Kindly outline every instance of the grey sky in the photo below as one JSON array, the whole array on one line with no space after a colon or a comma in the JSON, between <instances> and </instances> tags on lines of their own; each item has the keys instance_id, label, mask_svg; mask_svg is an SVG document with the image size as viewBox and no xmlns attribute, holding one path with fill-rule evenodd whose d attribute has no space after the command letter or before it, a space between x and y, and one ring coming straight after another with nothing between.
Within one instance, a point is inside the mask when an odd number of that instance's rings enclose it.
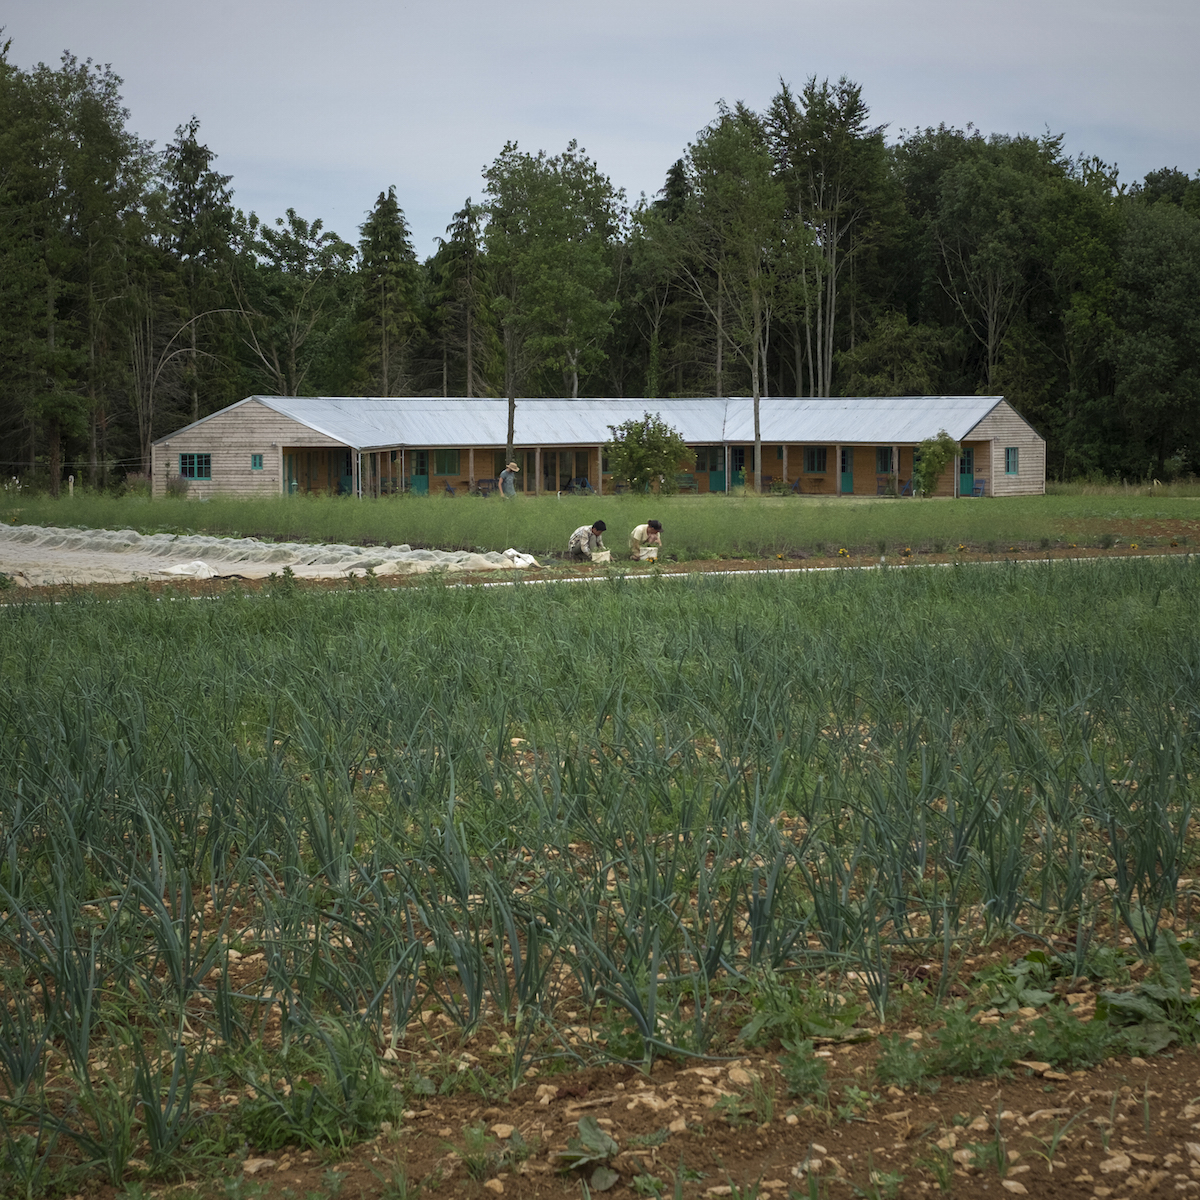
<instances>
[{"instance_id":1,"label":"grey sky","mask_svg":"<svg viewBox=\"0 0 1200 1200\"><path fill-rule=\"evenodd\" d=\"M240 207L273 218L291 206L351 239L379 192L394 184L423 258L467 196L482 196L481 170L511 138L527 150L557 152L575 137L631 200L660 188L668 168L724 99L763 108L783 77L798 88L809 75L859 81L875 122L889 125L889 136L939 122L1003 133L1064 133L1067 152L1094 154L1117 164L1126 183L1164 165L1200 171L1200 5L1194 0L849 0L610 0L605 4L560 0L339 0L11 0L0 13L15 65L56 64L63 49L111 65L122 78L133 130L161 147L194 112Z\"/></svg>"}]
</instances>

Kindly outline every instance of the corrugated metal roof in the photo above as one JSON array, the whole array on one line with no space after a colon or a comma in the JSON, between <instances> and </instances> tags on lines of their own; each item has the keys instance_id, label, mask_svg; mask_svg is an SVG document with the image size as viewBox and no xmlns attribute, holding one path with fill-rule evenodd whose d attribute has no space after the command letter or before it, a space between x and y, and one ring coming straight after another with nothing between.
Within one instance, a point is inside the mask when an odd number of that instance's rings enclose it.
<instances>
[{"instance_id":1,"label":"corrugated metal roof","mask_svg":"<svg viewBox=\"0 0 1200 1200\"><path fill-rule=\"evenodd\" d=\"M769 398L760 402L760 422L763 441L803 441L818 444L860 443L913 444L935 436L943 429L956 441L960 441L1003 400L994 396L928 396L889 398L857 397L821 398ZM739 414L744 420L743 439L753 440L752 401L746 401Z\"/></svg>"},{"instance_id":2,"label":"corrugated metal roof","mask_svg":"<svg viewBox=\"0 0 1200 1200\"><path fill-rule=\"evenodd\" d=\"M254 396L238 403L254 401L360 451L399 447L504 446L507 434L507 403L506 399L282 397ZM1001 401L1001 397L941 396L919 397L763 398L759 406L762 441L826 444L914 444L945 429L954 440L962 440ZM753 442L753 400L744 396L682 399L519 399L516 405L514 443L518 446L596 446L610 438L609 426L656 411L692 445Z\"/></svg>"},{"instance_id":3,"label":"corrugated metal roof","mask_svg":"<svg viewBox=\"0 0 1200 1200\"><path fill-rule=\"evenodd\" d=\"M331 398L283 398L262 396L254 398L280 413L356 448L505 445L507 434L507 399L425 398L379 399ZM514 443L521 446L595 446L610 439L609 427L643 415L645 411L658 412L690 441L707 443L724 441L727 406L744 403L720 398L675 400L620 399L518 399L515 412Z\"/></svg>"}]
</instances>

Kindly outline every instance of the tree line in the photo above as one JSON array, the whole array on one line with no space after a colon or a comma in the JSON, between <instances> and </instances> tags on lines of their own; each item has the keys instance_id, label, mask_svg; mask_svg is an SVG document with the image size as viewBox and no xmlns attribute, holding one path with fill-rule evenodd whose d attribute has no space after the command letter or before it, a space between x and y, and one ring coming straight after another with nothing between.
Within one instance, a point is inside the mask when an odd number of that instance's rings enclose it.
<instances>
[{"instance_id":1,"label":"tree line","mask_svg":"<svg viewBox=\"0 0 1200 1200\"><path fill-rule=\"evenodd\" d=\"M57 493L67 467L95 487L147 471L152 440L254 392L287 395L615 396L1004 394L1047 438L1051 477L1169 477L1194 471L1200 458L1200 177L1167 167L1128 187L1099 158L1064 154L1061 137L993 134L941 126L886 137L854 81L808 79L798 90L783 81L763 112L725 103L670 168L659 193L633 203L574 141L559 154L530 153L510 141L484 171L479 199L466 198L431 257L419 261L395 187L381 191L351 242L291 208L273 220L242 212L193 116L160 151L132 132L113 71L67 54L57 67L18 68L6 44L0 52L0 471L41 480Z\"/></svg>"}]
</instances>

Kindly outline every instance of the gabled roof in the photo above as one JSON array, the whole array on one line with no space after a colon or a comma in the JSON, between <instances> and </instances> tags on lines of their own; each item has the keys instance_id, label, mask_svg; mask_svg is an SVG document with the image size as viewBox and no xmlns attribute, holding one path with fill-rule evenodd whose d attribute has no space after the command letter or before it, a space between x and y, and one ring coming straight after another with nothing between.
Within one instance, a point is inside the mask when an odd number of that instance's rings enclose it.
<instances>
[{"instance_id":1,"label":"gabled roof","mask_svg":"<svg viewBox=\"0 0 1200 1200\"><path fill-rule=\"evenodd\" d=\"M191 428L253 401L351 448L369 450L402 447L505 446L507 434L507 403L506 399L283 397L253 396L187 427ZM763 398L760 403L761 438L766 442L914 444L943 430L960 441L1003 400L996 396L916 397ZM610 439L609 426L656 412L692 445L753 442L753 400L745 396L678 399L517 399L513 443L519 446L595 446Z\"/></svg>"}]
</instances>

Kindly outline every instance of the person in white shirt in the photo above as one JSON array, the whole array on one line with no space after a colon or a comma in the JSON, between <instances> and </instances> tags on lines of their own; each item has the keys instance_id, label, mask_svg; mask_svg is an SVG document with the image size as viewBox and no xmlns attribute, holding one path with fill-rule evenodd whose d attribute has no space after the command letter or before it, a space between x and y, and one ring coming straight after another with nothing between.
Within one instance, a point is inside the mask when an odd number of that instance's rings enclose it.
<instances>
[{"instance_id":1,"label":"person in white shirt","mask_svg":"<svg viewBox=\"0 0 1200 1200\"><path fill-rule=\"evenodd\" d=\"M638 561L644 558L648 559L655 556L643 552L645 548L650 546L661 547L661 539L662 525L658 520L652 519L633 529L629 537L629 546L632 560Z\"/></svg>"}]
</instances>

